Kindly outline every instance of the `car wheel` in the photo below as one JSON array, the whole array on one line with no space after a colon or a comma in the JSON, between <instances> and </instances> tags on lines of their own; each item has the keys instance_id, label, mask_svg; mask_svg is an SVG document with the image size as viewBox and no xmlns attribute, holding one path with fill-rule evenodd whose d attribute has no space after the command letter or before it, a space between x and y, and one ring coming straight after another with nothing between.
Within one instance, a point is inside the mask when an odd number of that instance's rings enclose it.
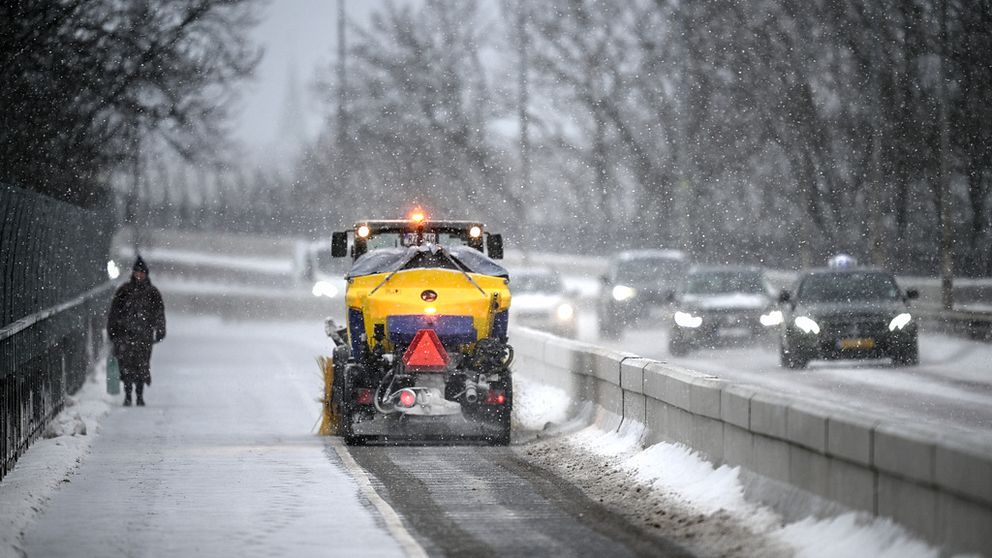
<instances>
[{"instance_id":1,"label":"car wheel","mask_svg":"<svg viewBox=\"0 0 992 558\"><path fill-rule=\"evenodd\" d=\"M894 365L899 366L915 366L919 364L919 354L918 341L914 339L911 343L894 351L891 357Z\"/></svg>"},{"instance_id":2,"label":"car wheel","mask_svg":"<svg viewBox=\"0 0 992 558\"><path fill-rule=\"evenodd\" d=\"M783 343L780 347L780 362L782 367L790 369L803 369L807 366L809 359L796 351L787 349Z\"/></svg>"},{"instance_id":3,"label":"car wheel","mask_svg":"<svg viewBox=\"0 0 992 558\"><path fill-rule=\"evenodd\" d=\"M611 317L607 314L601 314L600 317L599 326L600 338L617 340L621 336L622 330L621 326L618 324L616 319Z\"/></svg>"},{"instance_id":4,"label":"car wheel","mask_svg":"<svg viewBox=\"0 0 992 558\"><path fill-rule=\"evenodd\" d=\"M691 348L688 342L679 335L672 332L669 342L669 353L673 356L679 357L687 355L690 351Z\"/></svg>"}]
</instances>

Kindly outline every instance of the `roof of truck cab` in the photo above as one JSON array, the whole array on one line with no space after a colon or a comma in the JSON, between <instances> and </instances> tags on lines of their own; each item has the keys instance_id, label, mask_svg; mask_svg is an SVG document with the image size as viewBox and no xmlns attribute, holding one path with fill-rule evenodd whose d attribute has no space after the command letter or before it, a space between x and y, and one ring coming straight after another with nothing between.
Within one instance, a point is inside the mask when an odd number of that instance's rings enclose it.
<instances>
[{"instance_id":1,"label":"roof of truck cab","mask_svg":"<svg viewBox=\"0 0 992 558\"><path fill-rule=\"evenodd\" d=\"M415 227L419 225L424 225L425 229L442 229L467 230L473 226L485 227L481 221L461 220L432 220L416 221L410 220L396 219L394 220L371 220L359 221L354 224L355 228L364 225L369 226L372 230L391 229L405 229Z\"/></svg>"}]
</instances>

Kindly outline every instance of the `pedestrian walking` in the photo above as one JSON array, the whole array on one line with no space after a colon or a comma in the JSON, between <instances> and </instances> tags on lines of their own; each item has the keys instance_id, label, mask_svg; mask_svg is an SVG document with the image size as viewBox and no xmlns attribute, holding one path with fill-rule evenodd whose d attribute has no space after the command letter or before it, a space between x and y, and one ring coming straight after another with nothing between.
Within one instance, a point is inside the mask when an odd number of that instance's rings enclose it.
<instances>
[{"instance_id":1,"label":"pedestrian walking","mask_svg":"<svg viewBox=\"0 0 992 558\"><path fill-rule=\"evenodd\" d=\"M118 288L114 295L108 318L107 331L113 346L114 354L118 361L125 392L124 407L132 404L132 384L135 389L136 405L144 407L143 391L145 385L151 385L150 361L153 345L166 337L166 325L163 301L160 292L150 282L147 265L139 255L134 263L130 281Z\"/></svg>"}]
</instances>

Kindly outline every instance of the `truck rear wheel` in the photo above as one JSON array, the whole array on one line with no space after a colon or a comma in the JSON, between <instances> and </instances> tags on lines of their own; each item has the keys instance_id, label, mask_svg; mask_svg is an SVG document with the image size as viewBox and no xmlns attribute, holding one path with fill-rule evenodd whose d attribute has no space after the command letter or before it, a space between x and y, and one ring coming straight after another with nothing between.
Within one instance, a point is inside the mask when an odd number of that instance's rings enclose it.
<instances>
[{"instance_id":1,"label":"truck rear wheel","mask_svg":"<svg viewBox=\"0 0 992 558\"><path fill-rule=\"evenodd\" d=\"M501 407L494 409L494 421L499 430L496 434L490 436L488 440L490 445L497 446L505 446L510 444L512 427L511 422L513 397L512 386L512 378L508 377L505 382L502 388L506 396L506 402Z\"/></svg>"},{"instance_id":2,"label":"truck rear wheel","mask_svg":"<svg viewBox=\"0 0 992 558\"><path fill-rule=\"evenodd\" d=\"M356 410L353 393L355 379L360 369L359 365L351 364L347 364L344 368L339 386L341 390L341 396L339 404L340 414L340 431L346 445L352 446L361 445L365 445L367 437L354 434L354 417Z\"/></svg>"},{"instance_id":3,"label":"truck rear wheel","mask_svg":"<svg viewBox=\"0 0 992 558\"><path fill-rule=\"evenodd\" d=\"M341 420L341 431L345 444L349 446L359 446L367 444L367 437L354 434L353 427L354 404L347 404L342 407Z\"/></svg>"}]
</instances>

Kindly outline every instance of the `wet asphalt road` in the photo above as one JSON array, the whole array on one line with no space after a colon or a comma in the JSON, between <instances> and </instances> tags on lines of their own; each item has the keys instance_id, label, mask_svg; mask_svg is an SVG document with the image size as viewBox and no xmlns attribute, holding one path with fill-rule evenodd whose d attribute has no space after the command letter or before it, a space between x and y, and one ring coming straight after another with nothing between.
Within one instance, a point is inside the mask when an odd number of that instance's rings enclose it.
<instances>
[{"instance_id":1,"label":"wet asphalt road","mask_svg":"<svg viewBox=\"0 0 992 558\"><path fill-rule=\"evenodd\" d=\"M355 460L368 473L374 488L398 513L419 543L431 556L588 556L605 557L648 556L661 557L692 556L675 543L631 525L559 478L520 459L508 448L476 446L368 446L347 448Z\"/></svg>"}]
</instances>

